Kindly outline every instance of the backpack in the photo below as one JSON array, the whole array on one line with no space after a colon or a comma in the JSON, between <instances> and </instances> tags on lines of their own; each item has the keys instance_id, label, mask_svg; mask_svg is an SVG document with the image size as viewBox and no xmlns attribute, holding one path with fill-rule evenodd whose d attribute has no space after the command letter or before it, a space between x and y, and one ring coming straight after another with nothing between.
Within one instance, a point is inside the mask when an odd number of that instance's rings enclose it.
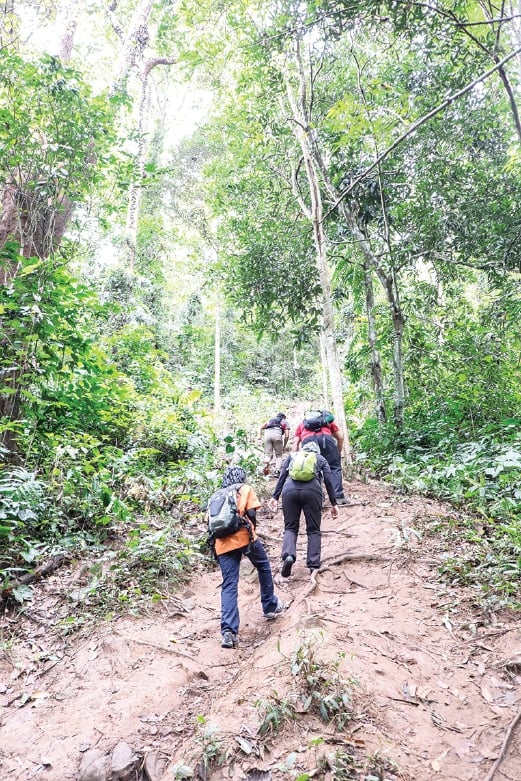
<instances>
[{"instance_id":1,"label":"backpack","mask_svg":"<svg viewBox=\"0 0 521 781\"><path fill-rule=\"evenodd\" d=\"M296 481L303 482L310 482L318 473L317 454L313 452L308 452L304 450L299 450L291 458L288 473L290 478Z\"/></svg>"},{"instance_id":2,"label":"backpack","mask_svg":"<svg viewBox=\"0 0 521 781\"><path fill-rule=\"evenodd\" d=\"M280 419L278 418L273 418L268 421L268 422L265 427L266 429L271 428L277 427L282 429L282 424Z\"/></svg>"},{"instance_id":3,"label":"backpack","mask_svg":"<svg viewBox=\"0 0 521 781\"><path fill-rule=\"evenodd\" d=\"M326 425L326 420L323 412L319 410L312 410L307 412L304 418L303 424L305 429L312 431L317 431Z\"/></svg>"},{"instance_id":4,"label":"backpack","mask_svg":"<svg viewBox=\"0 0 521 781\"><path fill-rule=\"evenodd\" d=\"M243 521L238 513L237 502L237 494L241 484L236 484L222 488L214 492L208 502L208 530L211 537L220 538L228 536L237 532Z\"/></svg>"}]
</instances>

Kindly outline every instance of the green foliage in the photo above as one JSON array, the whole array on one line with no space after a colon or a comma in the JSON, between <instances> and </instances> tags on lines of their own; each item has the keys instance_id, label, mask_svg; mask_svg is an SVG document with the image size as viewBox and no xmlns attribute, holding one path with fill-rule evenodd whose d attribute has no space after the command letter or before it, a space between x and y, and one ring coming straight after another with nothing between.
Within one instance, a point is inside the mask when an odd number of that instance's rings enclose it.
<instances>
[{"instance_id":1,"label":"green foliage","mask_svg":"<svg viewBox=\"0 0 521 781\"><path fill-rule=\"evenodd\" d=\"M113 113L109 101L101 96L96 97L77 71L64 66L57 58L49 56L30 62L2 47L0 51L0 177L3 183L15 185L58 208L65 195L76 202L84 198L88 189L97 178L103 160L113 139L112 130Z\"/></svg>"},{"instance_id":2,"label":"green foliage","mask_svg":"<svg viewBox=\"0 0 521 781\"><path fill-rule=\"evenodd\" d=\"M403 490L427 494L450 501L464 510L475 514L455 530L437 529L442 533L452 533L453 539L461 540L461 552L448 558L442 570L460 582L477 583L491 601L500 600L503 605L520 603L519 563L521 552L521 436L519 432L519 419L508 419L470 434L462 441L450 419L437 419L429 426L419 424L417 429L410 427L396 435L390 428L379 430L374 421L364 426L358 437L360 463L368 465Z\"/></svg>"},{"instance_id":3,"label":"green foliage","mask_svg":"<svg viewBox=\"0 0 521 781\"><path fill-rule=\"evenodd\" d=\"M291 656L291 671L297 682L302 694L302 711L307 712L315 712L325 723L331 723L339 730L343 730L354 717L355 713L354 696L354 688L357 684L355 678L344 678L338 670L344 657L344 653L339 653L335 662L324 663L316 657L316 648L319 638L315 637L309 637L304 639Z\"/></svg>"},{"instance_id":4,"label":"green foliage","mask_svg":"<svg viewBox=\"0 0 521 781\"><path fill-rule=\"evenodd\" d=\"M274 690L268 700L258 700L254 703L260 715L260 724L258 729L258 733L261 738L272 737L281 731L286 723L294 721L297 717L297 713L295 707L295 698L282 698Z\"/></svg>"}]
</instances>

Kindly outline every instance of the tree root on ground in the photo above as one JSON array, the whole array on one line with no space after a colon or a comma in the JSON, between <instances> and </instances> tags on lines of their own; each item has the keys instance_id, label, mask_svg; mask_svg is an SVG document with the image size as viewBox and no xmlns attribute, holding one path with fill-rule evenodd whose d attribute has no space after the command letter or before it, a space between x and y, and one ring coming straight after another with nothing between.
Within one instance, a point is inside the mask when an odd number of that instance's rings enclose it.
<instances>
[{"instance_id":1,"label":"tree root on ground","mask_svg":"<svg viewBox=\"0 0 521 781\"><path fill-rule=\"evenodd\" d=\"M304 592L294 603L295 606L306 600L309 595L314 591L317 585L317 576L331 569L332 566L338 565L348 561L387 561L388 559L377 554L365 553L345 553L333 558L325 561L318 569L313 570L310 583Z\"/></svg>"},{"instance_id":2,"label":"tree root on ground","mask_svg":"<svg viewBox=\"0 0 521 781\"><path fill-rule=\"evenodd\" d=\"M24 575L13 581L5 588L0 591L0 609L3 608L12 596L13 590L22 585L29 585L40 580L55 571L63 564L69 561L68 557L62 554L58 554L45 563L37 567L31 572Z\"/></svg>"},{"instance_id":3,"label":"tree root on ground","mask_svg":"<svg viewBox=\"0 0 521 781\"><path fill-rule=\"evenodd\" d=\"M500 752L491 769L484 781L492 781L494 776L505 756L507 747L516 726L521 717L521 709L511 721L506 733L501 747Z\"/></svg>"}]
</instances>

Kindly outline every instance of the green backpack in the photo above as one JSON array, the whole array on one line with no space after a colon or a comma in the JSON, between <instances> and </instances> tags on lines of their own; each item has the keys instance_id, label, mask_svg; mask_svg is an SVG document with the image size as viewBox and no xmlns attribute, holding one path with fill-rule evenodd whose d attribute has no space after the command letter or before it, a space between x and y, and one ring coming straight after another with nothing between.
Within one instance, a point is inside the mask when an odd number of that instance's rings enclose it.
<instances>
[{"instance_id":1,"label":"green backpack","mask_svg":"<svg viewBox=\"0 0 521 781\"><path fill-rule=\"evenodd\" d=\"M313 479L317 474L317 454L313 452L309 452L301 450L291 456L291 459L288 472L290 477L294 480L297 481L307 482Z\"/></svg>"}]
</instances>

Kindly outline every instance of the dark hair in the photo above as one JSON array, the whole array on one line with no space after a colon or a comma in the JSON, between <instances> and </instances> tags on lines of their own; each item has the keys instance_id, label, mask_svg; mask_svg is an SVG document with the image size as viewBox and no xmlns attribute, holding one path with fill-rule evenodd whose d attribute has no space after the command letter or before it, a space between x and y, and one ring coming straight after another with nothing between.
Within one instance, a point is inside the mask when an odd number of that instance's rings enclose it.
<instances>
[{"instance_id":1,"label":"dark hair","mask_svg":"<svg viewBox=\"0 0 521 781\"><path fill-rule=\"evenodd\" d=\"M231 466L226 469L223 477L222 484L222 488L227 487L236 484L244 483L246 479L246 474L245 470L241 467L237 466Z\"/></svg>"},{"instance_id":2,"label":"dark hair","mask_svg":"<svg viewBox=\"0 0 521 781\"><path fill-rule=\"evenodd\" d=\"M278 418L282 420L282 419L286 419L286 415L284 413L280 412L275 416Z\"/></svg>"}]
</instances>

